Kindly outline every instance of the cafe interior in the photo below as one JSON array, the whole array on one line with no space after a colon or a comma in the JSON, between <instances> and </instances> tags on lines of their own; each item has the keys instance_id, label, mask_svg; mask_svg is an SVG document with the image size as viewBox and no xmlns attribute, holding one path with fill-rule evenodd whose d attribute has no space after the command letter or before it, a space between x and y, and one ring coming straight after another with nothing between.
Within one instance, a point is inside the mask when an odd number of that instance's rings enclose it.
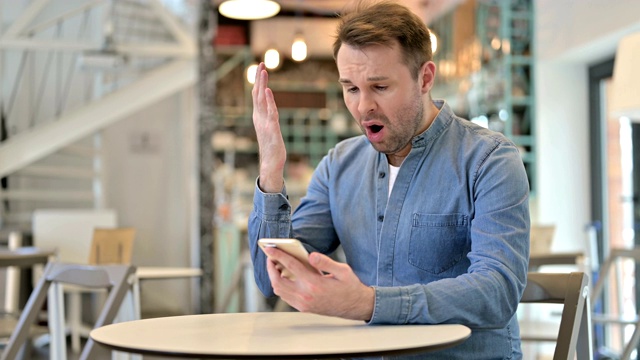
<instances>
[{"instance_id":1,"label":"cafe interior","mask_svg":"<svg viewBox=\"0 0 640 360\"><path fill-rule=\"evenodd\" d=\"M348 0L0 0L0 246L8 253L27 248L49 252L45 260L98 265L101 256L137 267L130 316L140 319L196 314L292 311L285 302L265 298L256 288L247 242L247 223L258 173L257 141L252 121L251 91L258 62L266 62L289 160L284 175L293 208L304 194L313 169L336 143L362 133L344 105L332 48L335 27ZM570 338L588 341L592 359L638 359L640 292L636 279L640 271L640 238L634 235L640 221L640 66L640 1L632 0L400 0L428 24L437 73L432 98L445 100L457 115L507 136L519 149L530 185L531 243L530 272L551 273L585 272L589 278L578 316L590 331ZM518 309L525 359L558 359L554 352L567 337L557 335L563 312L563 304L524 304ZM53 341L33 341L33 353L52 358L78 358L103 299L94 293L64 289L65 301L77 301L66 310L65 333L66 355L53 355ZM0 271L0 302L4 315L19 317L43 272L41 267L5 264ZM9 343L14 327L3 334L2 347Z\"/></svg>"}]
</instances>

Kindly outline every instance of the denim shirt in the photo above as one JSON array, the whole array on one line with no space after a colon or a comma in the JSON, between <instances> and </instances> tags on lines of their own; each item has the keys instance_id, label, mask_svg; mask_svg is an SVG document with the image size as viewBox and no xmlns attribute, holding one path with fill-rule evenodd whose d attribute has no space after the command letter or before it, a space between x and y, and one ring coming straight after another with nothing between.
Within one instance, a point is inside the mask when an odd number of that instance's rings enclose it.
<instances>
[{"instance_id":1,"label":"denim shirt","mask_svg":"<svg viewBox=\"0 0 640 360\"><path fill-rule=\"evenodd\" d=\"M316 169L305 196L292 216L284 187L282 194L263 193L256 184L254 207L249 219L249 240L257 285L266 296L273 295L265 264L265 257L256 244L257 239L265 237L294 237L301 240L309 250L329 254L341 244L347 261L361 281L375 289L375 305L370 324L423 324L460 323L472 328L472 336L459 346L422 355L417 358L468 359L521 359L519 330L515 313L525 286L529 255L529 229L528 182L522 160L516 146L502 135L455 116L444 101L433 101L440 111L428 130L412 138L412 149L401 166L390 196L388 192L389 165L385 154L376 151L364 135L341 141L325 156Z\"/></svg>"}]
</instances>

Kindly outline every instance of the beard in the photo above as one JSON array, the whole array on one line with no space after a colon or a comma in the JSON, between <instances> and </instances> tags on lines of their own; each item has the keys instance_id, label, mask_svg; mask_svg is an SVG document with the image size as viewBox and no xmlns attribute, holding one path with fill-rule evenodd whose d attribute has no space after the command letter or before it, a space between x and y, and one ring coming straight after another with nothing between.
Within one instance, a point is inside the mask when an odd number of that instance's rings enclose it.
<instances>
[{"instance_id":1,"label":"beard","mask_svg":"<svg viewBox=\"0 0 640 360\"><path fill-rule=\"evenodd\" d=\"M386 132L384 141L378 142L370 141L374 149L387 155L392 155L397 153L411 145L412 139L421 132L425 122L424 115L424 106L421 96L415 96L413 100L406 106L401 109L394 114L395 121L391 121L386 115L374 112L369 114L358 121L359 126L366 136L368 130L362 125L363 121L378 120L384 128L381 130Z\"/></svg>"}]
</instances>

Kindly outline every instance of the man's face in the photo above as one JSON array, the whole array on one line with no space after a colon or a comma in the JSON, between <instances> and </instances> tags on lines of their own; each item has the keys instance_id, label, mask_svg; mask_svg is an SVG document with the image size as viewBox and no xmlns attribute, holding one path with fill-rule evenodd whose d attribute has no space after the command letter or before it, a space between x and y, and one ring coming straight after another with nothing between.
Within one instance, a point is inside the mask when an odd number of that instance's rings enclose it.
<instances>
[{"instance_id":1,"label":"man's face","mask_svg":"<svg viewBox=\"0 0 640 360\"><path fill-rule=\"evenodd\" d=\"M402 61L400 47L396 43L392 46L373 45L358 49L343 44L338 52L336 61L342 86L345 104L356 121L375 149L388 155L406 156L411 148L411 138L426 129L428 123L424 115L423 93L420 80L414 79L408 68Z\"/></svg>"}]
</instances>

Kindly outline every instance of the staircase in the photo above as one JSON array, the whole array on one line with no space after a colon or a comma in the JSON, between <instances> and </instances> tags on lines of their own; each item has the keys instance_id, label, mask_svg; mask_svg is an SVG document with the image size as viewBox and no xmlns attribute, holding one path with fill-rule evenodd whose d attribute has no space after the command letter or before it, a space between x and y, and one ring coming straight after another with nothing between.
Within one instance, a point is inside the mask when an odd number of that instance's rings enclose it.
<instances>
[{"instance_id":1,"label":"staircase","mask_svg":"<svg viewBox=\"0 0 640 360\"><path fill-rule=\"evenodd\" d=\"M196 48L194 37L173 12L158 0L0 0L0 14L13 20L8 24L0 24L0 107L2 114L0 147L0 229L18 229L29 232L32 211L38 208L102 208L106 206L103 180L106 172L102 159L102 130L196 83Z\"/></svg>"}]
</instances>

